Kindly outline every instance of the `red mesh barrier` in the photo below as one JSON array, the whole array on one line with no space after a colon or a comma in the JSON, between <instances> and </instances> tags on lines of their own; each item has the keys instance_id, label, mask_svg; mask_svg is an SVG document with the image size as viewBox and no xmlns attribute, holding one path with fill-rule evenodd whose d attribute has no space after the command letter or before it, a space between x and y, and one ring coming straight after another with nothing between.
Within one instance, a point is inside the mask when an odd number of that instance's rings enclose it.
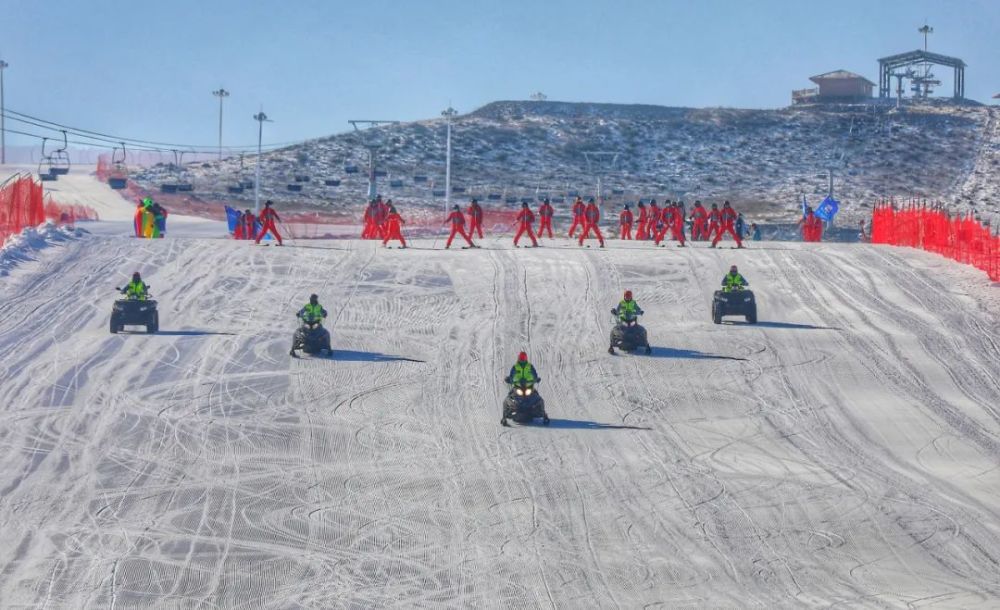
<instances>
[{"instance_id":1,"label":"red mesh barrier","mask_svg":"<svg viewBox=\"0 0 1000 610\"><path fill-rule=\"evenodd\" d=\"M971 265L986 272L992 281L1000 281L1000 236L993 234L989 226L977 221L970 215L952 215L940 207L914 204L904 205L901 209L888 202L880 202L874 207L872 220L871 241L875 243L919 248L942 255L956 261Z\"/></svg>"},{"instance_id":2,"label":"red mesh barrier","mask_svg":"<svg viewBox=\"0 0 1000 610\"><path fill-rule=\"evenodd\" d=\"M61 224L72 224L79 220L98 220L98 215L94 210L85 206L69 206L58 204L49 198L46 202L41 183L36 181L32 176L17 174L0 185L0 245L11 235L18 233L27 227L37 226L48 220Z\"/></svg>"}]
</instances>

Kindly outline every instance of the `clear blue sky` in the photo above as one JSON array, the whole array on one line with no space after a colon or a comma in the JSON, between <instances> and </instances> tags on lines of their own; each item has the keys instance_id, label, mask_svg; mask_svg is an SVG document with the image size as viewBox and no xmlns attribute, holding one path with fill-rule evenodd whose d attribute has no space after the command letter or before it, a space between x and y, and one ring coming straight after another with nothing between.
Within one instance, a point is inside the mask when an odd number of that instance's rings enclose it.
<instances>
[{"instance_id":1,"label":"clear blue sky","mask_svg":"<svg viewBox=\"0 0 1000 610\"><path fill-rule=\"evenodd\" d=\"M348 118L418 119L435 117L450 103L464 113L496 99L523 99L539 89L553 100L763 108L787 106L792 89L811 86L808 76L843 67L877 81L877 57L921 47L917 28L927 20L934 28L930 50L961 57L967 62L967 96L987 103L1000 89L1000 0L844 0L831 2L724 0L607 1L603 0L391 1L380 0L326 1L169 0L165 2L93 0L4 0L0 28L0 56L11 64L5 75L8 108L72 125L134 138L198 144L216 143L218 103L210 92L221 85L233 93L226 101L225 142L232 145L256 143L256 124L251 118L260 105L275 122L265 127L265 142L291 141L345 131ZM951 75L946 70L943 92L950 92ZM7 144L35 143L10 137Z\"/></svg>"}]
</instances>

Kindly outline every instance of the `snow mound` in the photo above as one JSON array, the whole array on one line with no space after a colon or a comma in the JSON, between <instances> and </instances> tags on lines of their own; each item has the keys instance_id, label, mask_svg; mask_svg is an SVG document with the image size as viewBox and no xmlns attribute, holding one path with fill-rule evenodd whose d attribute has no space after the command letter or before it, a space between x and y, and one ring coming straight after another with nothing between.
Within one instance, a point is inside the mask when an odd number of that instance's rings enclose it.
<instances>
[{"instance_id":1,"label":"snow mound","mask_svg":"<svg viewBox=\"0 0 1000 610\"><path fill-rule=\"evenodd\" d=\"M25 228L21 233L10 236L0 248L0 277L6 276L14 266L21 262L35 260L35 253L57 243L79 238L87 234L86 230L69 226L58 226L50 220L38 226Z\"/></svg>"}]
</instances>

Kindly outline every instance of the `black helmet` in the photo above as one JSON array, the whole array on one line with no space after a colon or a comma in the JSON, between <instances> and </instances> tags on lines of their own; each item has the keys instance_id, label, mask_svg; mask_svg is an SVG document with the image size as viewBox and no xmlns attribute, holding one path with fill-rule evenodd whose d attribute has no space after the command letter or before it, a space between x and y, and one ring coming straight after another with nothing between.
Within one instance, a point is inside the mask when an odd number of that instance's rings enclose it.
<instances>
[{"instance_id":1,"label":"black helmet","mask_svg":"<svg viewBox=\"0 0 1000 610\"><path fill-rule=\"evenodd\" d=\"M732 265L730 269L730 273L738 273L738 269L736 264Z\"/></svg>"},{"instance_id":2,"label":"black helmet","mask_svg":"<svg viewBox=\"0 0 1000 610\"><path fill-rule=\"evenodd\" d=\"M724 207L730 207L730 202L727 200L723 203Z\"/></svg>"},{"instance_id":3,"label":"black helmet","mask_svg":"<svg viewBox=\"0 0 1000 610\"><path fill-rule=\"evenodd\" d=\"M529 207L529 204L526 202L522 202L522 207L525 208Z\"/></svg>"},{"instance_id":4,"label":"black helmet","mask_svg":"<svg viewBox=\"0 0 1000 610\"><path fill-rule=\"evenodd\" d=\"M140 281L141 279L140 273L137 271L133 273L132 278L133 281Z\"/></svg>"},{"instance_id":5,"label":"black helmet","mask_svg":"<svg viewBox=\"0 0 1000 610\"><path fill-rule=\"evenodd\" d=\"M471 200L471 204L477 204L478 202L476 198L474 198Z\"/></svg>"},{"instance_id":6,"label":"black helmet","mask_svg":"<svg viewBox=\"0 0 1000 610\"><path fill-rule=\"evenodd\" d=\"M266 200L265 203L265 207L269 207L272 205L272 201L270 200Z\"/></svg>"},{"instance_id":7,"label":"black helmet","mask_svg":"<svg viewBox=\"0 0 1000 610\"><path fill-rule=\"evenodd\" d=\"M550 203L548 197L546 197L543 199L543 203L547 204Z\"/></svg>"},{"instance_id":8,"label":"black helmet","mask_svg":"<svg viewBox=\"0 0 1000 610\"><path fill-rule=\"evenodd\" d=\"M458 211L460 208L458 204L454 204L456 205L453 205L453 210L454 210Z\"/></svg>"},{"instance_id":9,"label":"black helmet","mask_svg":"<svg viewBox=\"0 0 1000 610\"><path fill-rule=\"evenodd\" d=\"M311 304L317 304L318 302L318 295L316 294L311 294L309 299Z\"/></svg>"},{"instance_id":10,"label":"black helmet","mask_svg":"<svg viewBox=\"0 0 1000 610\"><path fill-rule=\"evenodd\" d=\"M716 203L712 203L712 206L710 206L714 209L718 209L716 208L718 207Z\"/></svg>"}]
</instances>

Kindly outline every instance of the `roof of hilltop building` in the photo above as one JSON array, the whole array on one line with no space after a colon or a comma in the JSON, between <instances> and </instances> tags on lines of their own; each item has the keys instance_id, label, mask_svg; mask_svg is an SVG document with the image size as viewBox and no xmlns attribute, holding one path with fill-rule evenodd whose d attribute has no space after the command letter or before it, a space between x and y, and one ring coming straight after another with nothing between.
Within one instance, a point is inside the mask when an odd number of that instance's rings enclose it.
<instances>
[{"instance_id":1,"label":"roof of hilltop building","mask_svg":"<svg viewBox=\"0 0 1000 610\"><path fill-rule=\"evenodd\" d=\"M827 80L862 80L874 87L875 83L860 75L846 70L841 69L810 77L810 80L819 84L820 81Z\"/></svg>"}]
</instances>

